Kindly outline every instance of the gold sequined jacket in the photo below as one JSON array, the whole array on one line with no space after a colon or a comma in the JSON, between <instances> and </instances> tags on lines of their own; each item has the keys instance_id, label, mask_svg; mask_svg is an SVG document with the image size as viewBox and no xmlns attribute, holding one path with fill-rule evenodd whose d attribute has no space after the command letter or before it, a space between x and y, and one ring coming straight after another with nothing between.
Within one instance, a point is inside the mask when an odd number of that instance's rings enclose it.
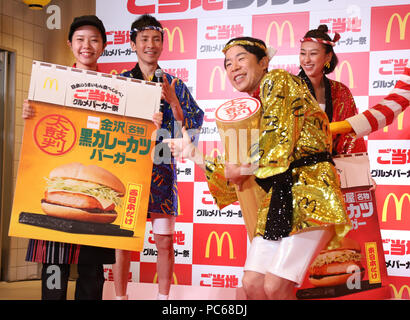
<instances>
[{"instance_id":1,"label":"gold sequined jacket","mask_svg":"<svg viewBox=\"0 0 410 320\"><path fill-rule=\"evenodd\" d=\"M283 173L288 170L292 162L307 156L323 152L332 152L332 140L327 117L309 91L305 83L299 78L283 70L272 70L263 77L259 89L259 98L263 107L260 122L259 151L256 156L251 157L253 162L258 161L258 167L254 173L257 178L263 179ZM337 246L338 241L350 230L350 222L345 210L345 206L338 176L334 165L327 161L292 169L293 184L291 188L293 199L293 216L290 234L321 226L330 225L334 226L336 235L329 247ZM206 172L209 188L218 206L222 208L238 200L233 185L228 183L224 175L224 165L222 159L214 159L206 158ZM274 191L273 187L264 197L258 209L258 221L255 234L264 236L271 197Z\"/></svg>"}]
</instances>

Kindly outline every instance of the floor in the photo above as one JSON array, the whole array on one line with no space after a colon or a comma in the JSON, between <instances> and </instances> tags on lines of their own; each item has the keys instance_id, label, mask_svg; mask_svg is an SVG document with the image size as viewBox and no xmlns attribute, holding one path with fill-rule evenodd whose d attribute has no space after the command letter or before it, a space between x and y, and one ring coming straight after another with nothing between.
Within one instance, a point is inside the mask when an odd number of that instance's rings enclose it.
<instances>
[{"instance_id":1,"label":"floor","mask_svg":"<svg viewBox=\"0 0 410 320\"><path fill-rule=\"evenodd\" d=\"M31 280L29 281L5 282L0 282L0 300L41 300L41 284L40 280ZM68 285L67 300L73 300L74 298L75 281L69 281Z\"/></svg>"},{"instance_id":2,"label":"floor","mask_svg":"<svg viewBox=\"0 0 410 320\"><path fill-rule=\"evenodd\" d=\"M172 293L170 296L171 299L182 300L190 299L191 300L233 300L237 298L237 289L227 288L218 288L196 287L179 285L175 286L174 285L170 288ZM30 280L28 281L6 282L0 282L0 300L41 300L41 284L40 280ZM129 300L155 300L157 295L158 285L156 284L144 283L129 283L128 290ZM112 281L106 281L104 289L103 300L110 300L114 298L114 286ZM68 285L67 300L74 300L75 281L69 281Z\"/></svg>"},{"instance_id":3,"label":"floor","mask_svg":"<svg viewBox=\"0 0 410 320\"><path fill-rule=\"evenodd\" d=\"M244 299L245 297L244 292L241 296L242 288L224 288L189 285L176 285L172 284L170 289L169 300L216 300L220 301L240 299ZM129 282L127 289L128 300L156 300L158 292L158 283L147 283ZM115 290L113 281L106 281L104 285L103 300L111 300L115 299Z\"/></svg>"}]
</instances>

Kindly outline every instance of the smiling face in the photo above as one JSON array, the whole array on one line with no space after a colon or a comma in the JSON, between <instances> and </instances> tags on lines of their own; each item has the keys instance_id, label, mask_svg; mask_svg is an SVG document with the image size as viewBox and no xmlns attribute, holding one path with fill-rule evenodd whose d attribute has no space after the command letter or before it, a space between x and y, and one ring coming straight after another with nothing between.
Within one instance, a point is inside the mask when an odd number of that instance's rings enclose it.
<instances>
[{"instance_id":1,"label":"smiling face","mask_svg":"<svg viewBox=\"0 0 410 320\"><path fill-rule=\"evenodd\" d=\"M163 45L162 36L161 32L156 30L144 30L139 32L138 32L136 37L135 42L131 41L131 47L133 51L135 51L138 57L138 61L140 64L153 65L157 65L158 61L163 49Z\"/></svg>"},{"instance_id":2,"label":"smiling face","mask_svg":"<svg viewBox=\"0 0 410 320\"><path fill-rule=\"evenodd\" d=\"M76 29L72 37L72 41L68 41L68 44L71 49L76 60L76 67L81 69L92 70L97 70L97 61L103 52L106 45L107 44L103 44L102 36L100 32L96 27L90 25L86 25L80 27Z\"/></svg>"},{"instance_id":3,"label":"smiling face","mask_svg":"<svg viewBox=\"0 0 410 320\"><path fill-rule=\"evenodd\" d=\"M267 57L263 57L259 62L255 55L247 51L243 46L236 45L227 50L225 57L225 67L227 72L228 78L235 89L241 92L245 92L251 94L258 89L261 80L267 70L269 61Z\"/></svg>"},{"instance_id":4,"label":"smiling face","mask_svg":"<svg viewBox=\"0 0 410 320\"><path fill-rule=\"evenodd\" d=\"M311 41L306 41L301 44L301 48L299 56L300 64L304 71L308 77L322 77L325 63L330 62L332 57L332 53L327 53L323 45L319 43Z\"/></svg>"}]
</instances>

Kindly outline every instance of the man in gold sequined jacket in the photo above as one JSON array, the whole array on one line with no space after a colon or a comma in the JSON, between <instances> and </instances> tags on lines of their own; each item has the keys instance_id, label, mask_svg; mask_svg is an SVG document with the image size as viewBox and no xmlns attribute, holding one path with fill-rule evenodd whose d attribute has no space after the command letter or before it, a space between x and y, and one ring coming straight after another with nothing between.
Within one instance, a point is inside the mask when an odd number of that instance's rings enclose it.
<instances>
[{"instance_id":1,"label":"man in gold sequined jacket","mask_svg":"<svg viewBox=\"0 0 410 320\"><path fill-rule=\"evenodd\" d=\"M327 117L311 94L303 80L283 70L273 70L268 73L269 50L263 41L248 37L230 39L223 50L225 57L225 66L229 80L238 91L247 93L261 102L262 109L259 131L259 152L249 152L249 156L254 166L253 174L259 187L265 191L257 213L257 225L245 265L242 283L248 298L253 299L295 299L294 286L302 284L310 261L322 248L336 246L338 242L350 229L350 222L346 212L339 180L331 156L332 140ZM240 185L249 177L243 174L246 165L225 164L221 159L206 159L204 163L201 152L189 143L189 137L185 134L184 143L170 142L171 150L177 156L188 157L199 164L206 173L210 190L220 209L237 200L234 184Z\"/></svg>"}]
</instances>

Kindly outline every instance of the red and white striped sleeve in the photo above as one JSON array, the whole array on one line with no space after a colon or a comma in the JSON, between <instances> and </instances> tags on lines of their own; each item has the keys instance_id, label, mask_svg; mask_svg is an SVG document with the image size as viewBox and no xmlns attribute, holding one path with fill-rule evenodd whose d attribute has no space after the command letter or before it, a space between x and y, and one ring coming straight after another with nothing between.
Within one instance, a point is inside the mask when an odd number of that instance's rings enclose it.
<instances>
[{"instance_id":1,"label":"red and white striped sleeve","mask_svg":"<svg viewBox=\"0 0 410 320\"><path fill-rule=\"evenodd\" d=\"M395 118L409 106L410 96L410 61L406 65L405 70L388 96L387 96L377 104L362 113L346 119L350 124L355 132L357 137L361 137L383 128L393 122Z\"/></svg>"}]
</instances>

